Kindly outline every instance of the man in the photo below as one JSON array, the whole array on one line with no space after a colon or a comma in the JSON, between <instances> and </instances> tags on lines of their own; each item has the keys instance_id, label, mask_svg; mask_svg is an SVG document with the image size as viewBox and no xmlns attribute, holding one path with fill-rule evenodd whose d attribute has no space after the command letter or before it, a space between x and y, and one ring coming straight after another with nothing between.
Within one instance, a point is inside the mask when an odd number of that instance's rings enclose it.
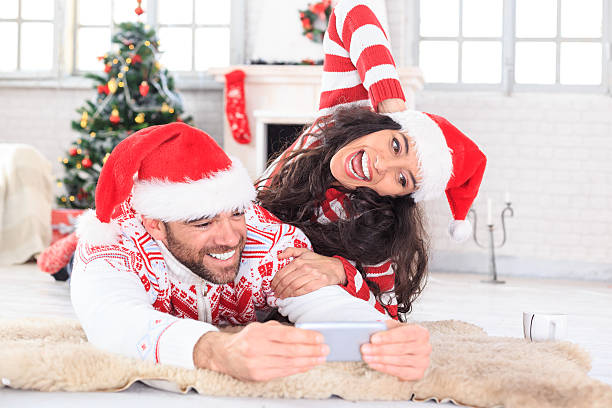
<instances>
[{"instance_id":1,"label":"man","mask_svg":"<svg viewBox=\"0 0 612 408\"><path fill-rule=\"evenodd\" d=\"M390 320L368 303L352 296L337 286L328 286L305 295L280 300L275 296L269 284L275 273L290 262L277 256L288 247L310 248L310 242L300 230L280 222L263 208L251 204L256 194L244 168L235 160L231 160L211 138L203 132L181 123L146 128L127 138L115 148L103 167L96 190L96 210L81 218L77 231L80 241L75 255L71 287L72 303L90 342L104 349L145 360L191 368L208 368L245 380L267 380L306 371L324 362L328 349L320 334L273 322L256 323L256 313L275 307L291 321ZM373 336L372 343L363 346L364 359L373 368L409 380L421 378L428 364L430 348L425 329L390 321L387 325L392 329ZM220 332L217 326L249 324L237 333Z\"/></svg>"}]
</instances>

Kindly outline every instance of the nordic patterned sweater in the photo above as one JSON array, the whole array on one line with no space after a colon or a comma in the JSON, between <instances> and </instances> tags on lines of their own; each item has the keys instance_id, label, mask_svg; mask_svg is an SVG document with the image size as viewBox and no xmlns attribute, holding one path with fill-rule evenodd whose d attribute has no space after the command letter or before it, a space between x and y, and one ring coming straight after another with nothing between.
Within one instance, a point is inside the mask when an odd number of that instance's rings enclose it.
<instances>
[{"instance_id":1,"label":"nordic patterned sweater","mask_svg":"<svg viewBox=\"0 0 612 408\"><path fill-rule=\"evenodd\" d=\"M145 360L189 368L193 368L193 347L205 332L217 330L216 326L222 324L245 324L256 320L258 311L268 312L274 306L292 322L317 321L367 321L389 319L367 303L351 295L338 286L328 286L303 296L284 299L276 298L269 285L276 272L291 260L278 260L277 255L288 247L310 247L310 242L301 231L280 221L263 208L254 206L246 211L247 237L238 273L234 281L226 284L213 284L194 274L177 260L161 243L154 240L146 231L128 198L121 206L121 214L116 218L122 231L120 236L113 245L93 246L81 241L77 247L71 279L71 298L74 309L90 342L105 350Z\"/></svg>"},{"instance_id":2,"label":"nordic patterned sweater","mask_svg":"<svg viewBox=\"0 0 612 408\"><path fill-rule=\"evenodd\" d=\"M323 43L325 54L319 108L319 116L324 116L340 106L356 105L374 107L384 100L396 98L405 100L393 58L391 54L388 38L367 0L341 0L332 13ZM383 293L383 301L387 306L388 312L397 319L397 300L393 294L395 279L392 260L388 260L375 265L364 265L366 279L377 284ZM268 167L260 179L259 186L270 184L271 178L281 169L279 165L293 152L298 150L318 147L322 142L315 131L316 123L305 132ZM317 221L321 223L334 222L346 216L344 203L347 198L345 194L332 188L326 192L326 198L320 205ZM369 302L375 302L377 309L382 310L382 305L376 301L367 284L351 285L355 281L359 282L360 275L353 262L337 256L343 261L348 283L345 288L348 292Z\"/></svg>"}]
</instances>

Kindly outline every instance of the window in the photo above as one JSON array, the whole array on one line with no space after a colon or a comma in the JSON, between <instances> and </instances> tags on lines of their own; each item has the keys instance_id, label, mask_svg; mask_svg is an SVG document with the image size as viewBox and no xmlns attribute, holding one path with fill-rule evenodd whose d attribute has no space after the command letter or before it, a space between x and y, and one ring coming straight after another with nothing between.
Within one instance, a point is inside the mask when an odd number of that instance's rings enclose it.
<instances>
[{"instance_id":1,"label":"window","mask_svg":"<svg viewBox=\"0 0 612 408\"><path fill-rule=\"evenodd\" d=\"M137 21L138 17L134 12L136 1L116 0L77 0L76 5L75 62L75 71L98 71L100 67L97 57L109 50L111 46L112 29L115 23L130 21ZM147 0L143 0L142 7L147 10ZM144 21L146 13L140 18Z\"/></svg>"},{"instance_id":2,"label":"window","mask_svg":"<svg viewBox=\"0 0 612 408\"><path fill-rule=\"evenodd\" d=\"M170 70L181 71L203 71L214 66L225 66L230 64L230 39L231 1L207 0L158 0L158 17L159 35L161 44L160 48L163 53L162 61Z\"/></svg>"},{"instance_id":3,"label":"window","mask_svg":"<svg viewBox=\"0 0 612 408\"><path fill-rule=\"evenodd\" d=\"M424 0L419 2L418 53L418 62L429 86L484 88L506 89L509 93L513 89L567 89L571 87L588 90L604 89L606 77L606 58L604 47L606 35L604 31L607 7L602 0Z\"/></svg>"},{"instance_id":4,"label":"window","mask_svg":"<svg viewBox=\"0 0 612 408\"><path fill-rule=\"evenodd\" d=\"M232 18L236 18L234 9L239 1L199 0L144 0L141 4L146 13L139 17L133 11L136 6L136 1L116 0L77 0L77 17L75 58L77 71L99 70L100 67L96 57L110 49L113 24L128 21L143 21L157 28L162 53L161 62L171 71L193 72L204 71L213 66L225 66L230 64L230 55L232 36L230 28Z\"/></svg>"},{"instance_id":5,"label":"window","mask_svg":"<svg viewBox=\"0 0 612 408\"><path fill-rule=\"evenodd\" d=\"M0 51L0 73L7 74L23 73L48 75L57 69L57 63L55 59L56 39L55 9L56 5L54 0L43 1L31 0L3 0L0 9Z\"/></svg>"}]
</instances>

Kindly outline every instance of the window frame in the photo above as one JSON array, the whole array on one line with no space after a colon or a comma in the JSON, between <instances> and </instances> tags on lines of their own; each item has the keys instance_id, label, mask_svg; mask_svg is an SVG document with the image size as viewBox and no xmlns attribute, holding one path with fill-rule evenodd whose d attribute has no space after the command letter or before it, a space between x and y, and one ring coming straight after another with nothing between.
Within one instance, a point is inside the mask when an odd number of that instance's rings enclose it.
<instances>
[{"instance_id":1,"label":"window frame","mask_svg":"<svg viewBox=\"0 0 612 408\"><path fill-rule=\"evenodd\" d=\"M65 13L62 0L53 0L54 4L54 17L50 20L31 20L29 19L25 20L21 18L22 0L17 0L18 4L18 16L14 19L10 19L6 18L0 19L0 22L16 22L18 31L17 38L17 70L13 71L0 72L0 79L49 79L58 77L61 69L61 59L59 53L62 48L61 45L63 41L63 33L61 29ZM54 39L53 44L52 65L50 70L40 71L24 71L20 69L21 59L21 28L23 22L38 22L51 23L53 27Z\"/></svg>"},{"instance_id":2,"label":"window frame","mask_svg":"<svg viewBox=\"0 0 612 408\"><path fill-rule=\"evenodd\" d=\"M600 42L590 38L565 38L560 35L561 0L557 0L557 32L556 37L532 39L516 39L516 0L503 0L503 17L501 43L502 43L501 80L500 84L440 83L425 83L425 89L434 90L481 91L500 91L507 95L517 92L568 92L591 93L612 93L612 63L611 59L612 49L612 13L611 0L602 0L602 33ZM598 85L572 85L559 83L560 69L560 46L562 42L586 42L602 44L602 83ZM554 43L556 47L556 73L555 84L522 84L516 83L514 77L516 43L520 41L542 41ZM459 13L459 21L460 35L453 37L421 37L420 32L420 3L424 0L414 1L414 27L413 31L414 45L413 61L418 65L420 42L433 39L455 41L459 44L458 56L459 54L458 75L461 71L461 46L464 40L472 41L491 40L487 38L467 37L462 36L462 20L463 0L460 0Z\"/></svg>"},{"instance_id":3,"label":"window frame","mask_svg":"<svg viewBox=\"0 0 612 408\"><path fill-rule=\"evenodd\" d=\"M230 65L234 65L243 63L244 55L244 34L245 8L244 3L240 0L231 0L230 23L229 22L230 33ZM146 12L146 23L152 27L158 32L161 27L186 27L191 29L192 41L192 48L191 65L194 69L195 53L195 31L197 27L206 27L227 26L225 25L199 25L195 24L195 12L191 23L179 24L161 24L157 22L158 0L148 0ZM72 59L73 63L72 67L71 74L76 76L80 76L91 71L77 69L78 28L83 27L95 27L88 25L81 25L78 23L77 0L72 0L74 11L73 31L73 43L74 45ZM185 80L189 82L191 80L205 78L213 78L205 72L193 69L188 71L173 70L172 73L178 80ZM114 3L120 1L126 0L111 0L111 19L110 23L111 33L111 38L116 32L114 22ZM191 0L194 6L197 0Z\"/></svg>"}]
</instances>

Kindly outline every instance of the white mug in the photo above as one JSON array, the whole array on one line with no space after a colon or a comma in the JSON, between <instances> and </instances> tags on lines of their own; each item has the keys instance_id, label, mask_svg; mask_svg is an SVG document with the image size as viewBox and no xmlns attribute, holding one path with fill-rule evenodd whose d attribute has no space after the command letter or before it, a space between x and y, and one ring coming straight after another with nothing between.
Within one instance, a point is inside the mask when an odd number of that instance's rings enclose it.
<instances>
[{"instance_id":1,"label":"white mug","mask_svg":"<svg viewBox=\"0 0 612 408\"><path fill-rule=\"evenodd\" d=\"M559 313L543 313L523 312L523 322L524 336L527 340L534 341L553 341L566 339L567 335L567 314Z\"/></svg>"}]
</instances>

